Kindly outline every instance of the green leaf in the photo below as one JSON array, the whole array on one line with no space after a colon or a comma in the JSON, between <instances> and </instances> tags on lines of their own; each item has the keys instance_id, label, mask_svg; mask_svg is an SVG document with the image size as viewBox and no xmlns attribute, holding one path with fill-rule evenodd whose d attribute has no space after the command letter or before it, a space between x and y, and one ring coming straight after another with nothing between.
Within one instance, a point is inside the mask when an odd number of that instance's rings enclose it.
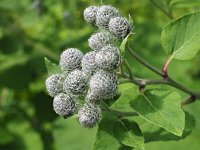
<instances>
[{"instance_id":1,"label":"green leaf","mask_svg":"<svg viewBox=\"0 0 200 150\"><path fill-rule=\"evenodd\" d=\"M131 83L125 83L127 84L123 84L119 85L119 89L120 97L112 104L111 108L114 109L118 110L119 111L133 111L129 104L129 102L137 96L138 96L139 93L138 86L135 85Z\"/></svg>"},{"instance_id":2,"label":"green leaf","mask_svg":"<svg viewBox=\"0 0 200 150\"><path fill-rule=\"evenodd\" d=\"M51 62L48 58L45 57L45 62L48 73L49 76L57 73L61 73L61 69L59 65L56 64Z\"/></svg>"},{"instance_id":3,"label":"green leaf","mask_svg":"<svg viewBox=\"0 0 200 150\"><path fill-rule=\"evenodd\" d=\"M199 6L200 4L200 0L172 0L170 3L170 7L177 8L186 8L195 6Z\"/></svg>"},{"instance_id":4,"label":"green leaf","mask_svg":"<svg viewBox=\"0 0 200 150\"><path fill-rule=\"evenodd\" d=\"M132 26L133 26L133 20L130 14L129 15L129 21Z\"/></svg>"},{"instance_id":5,"label":"green leaf","mask_svg":"<svg viewBox=\"0 0 200 150\"><path fill-rule=\"evenodd\" d=\"M145 139L145 143L156 141L178 141L182 139L184 139L189 135L190 135L195 126L195 120L193 116L187 112L185 112L185 127L183 133L181 137L175 135L167 131L162 128L159 127L141 118L134 119L134 121L136 121L140 127L140 128L142 131L143 135Z\"/></svg>"},{"instance_id":6,"label":"green leaf","mask_svg":"<svg viewBox=\"0 0 200 150\"><path fill-rule=\"evenodd\" d=\"M117 122L117 118L108 114L105 114L105 116L100 123L98 129L96 136L96 140L94 146L94 150L116 150L121 146L117 139L115 137L114 131L115 125Z\"/></svg>"},{"instance_id":7,"label":"green leaf","mask_svg":"<svg viewBox=\"0 0 200 150\"><path fill-rule=\"evenodd\" d=\"M126 46L128 42L131 38L133 34L132 32L128 34L125 39L124 38L120 46L121 57L122 55L122 58L125 54L126 48Z\"/></svg>"},{"instance_id":8,"label":"green leaf","mask_svg":"<svg viewBox=\"0 0 200 150\"><path fill-rule=\"evenodd\" d=\"M121 122L117 117L109 114L110 113L103 113L103 118L99 124L96 136L96 140L94 144L94 150L108 150L127 149L132 149L130 148L134 146L133 145L140 148L140 144L145 142L141 140L144 140L141 134L140 130L136 123L132 122L130 122L127 120L123 120L124 124L123 129L119 127L123 126L121 124ZM134 143L129 143L129 142L133 142ZM125 130L124 128L125 126L126 128ZM131 147L129 146L130 144L131 146ZM121 131L120 133L118 132Z\"/></svg>"},{"instance_id":9,"label":"green leaf","mask_svg":"<svg viewBox=\"0 0 200 150\"><path fill-rule=\"evenodd\" d=\"M200 12L195 12L183 16L171 22L164 27L161 35L161 39L162 45L167 54L169 55L173 58L181 60L188 60L192 58L197 54L200 49L200 44L199 46L200 40Z\"/></svg>"},{"instance_id":10,"label":"green leaf","mask_svg":"<svg viewBox=\"0 0 200 150\"><path fill-rule=\"evenodd\" d=\"M140 95L130 102L131 107L142 117L148 121L163 128L172 133L178 136L182 135L185 124L185 115L181 108L180 99L180 97L178 93L164 90L154 89L147 89L147 90L140 94Z\"/></svg>"},{"instance_id":11,"label":"green leaf","mask_svg":"<svg viewBox=\"0 0 200 150\"><path fill-rule=\"evenodd\" d=\"M143 150L144 150L144 137L142 135L141 131L139 127L135 122L127 120L123 119L125 120L118 121L116 125L115 123L115 135L118 140L125 145L128 146L136 148Z\"/></svg>"}]
</instances>

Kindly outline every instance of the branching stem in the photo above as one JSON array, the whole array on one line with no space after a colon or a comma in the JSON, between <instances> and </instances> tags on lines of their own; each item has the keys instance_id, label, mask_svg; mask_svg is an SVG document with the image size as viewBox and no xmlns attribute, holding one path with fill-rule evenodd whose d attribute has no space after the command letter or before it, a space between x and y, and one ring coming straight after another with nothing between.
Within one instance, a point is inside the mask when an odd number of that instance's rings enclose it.
<instances>
[{"instance_id":1,"label":"branching stem","mask_svg":"<svg viewBox=\"0 0 200 150\"><path fill-rule=\"evenodd\" d=\"M151 65L142 58L137 54L128 46L128 51L132 57L134 57L136 60L149 69L160 76L163 76L163 73L159 70Z\"/></svg>"},{"instance_id":2,"label":"branching stem","mask_svg":"<svg viewBox=\"0 0 200 150\"><path fill-rule=\"evenodd\" d=\"M142 58L135 53L130 47L128 47L128 51L132 57L133 57L139 62L147 68L155 73L160 76L164 78L162 79L156 80L138 79L133 77L134 80L130 79L125 73L122 77L128 80L123 82L128 82L128 81L137 85L144 88L147 85L164 84L171 86L180 90L190 95L190 98L189 98L183 102L182 101L183 105L191 103L198 99L200 99L200 92L194 91L186 87L174 80L167 74L167 70L168 66L170 63L172 59L172 57L169 58L164 65L162 72L150 64Z\"/></svg>"},{"instance_id":3,"label":"branching stem","mask_svg":"<svg viewBox=\"0 0 200 150\"><path fill-rule=\"evenodd\" d=\"M109 107L106 103L102 101L101 104L103 105L104 109L102 110L112 113L114 115L115 115L121 118L122 117L139 116L138 115L136 112L125 112L114 110L110 108Z\"/></svg>"}]
</instances>

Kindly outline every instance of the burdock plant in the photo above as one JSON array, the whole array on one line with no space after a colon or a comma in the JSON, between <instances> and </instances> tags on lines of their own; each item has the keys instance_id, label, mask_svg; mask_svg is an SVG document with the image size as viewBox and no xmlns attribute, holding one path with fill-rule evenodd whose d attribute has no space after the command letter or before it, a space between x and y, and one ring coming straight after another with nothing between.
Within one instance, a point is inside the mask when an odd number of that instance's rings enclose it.
<instances>
[{"instance_id":1,"label":"burdock plant","mask_svg":"<svg viewBox=\"0 0 200 150\"><path fill-rule=\"evenodd\" d=\"M168 67L173 59L186 60L193 58L197 53L200 48L198 30L200 26L200 13L196 12L188 14L169 23L163 28L161 39L163 47L169 56L161 70L151 65L134 51L129 44L130 40L133 35L133 21L129 15L129 19L121 16L119 12L114 6L106 5L101 6L90 6L84 10L83 15L86 22L91 23L99 28L98 31L91 35L88 40L88 47L92 50L85 54L76 48L69 48L63 51L60 56L59 65L53 64L46 58L47 69L50 74L46 81L46 89L50 96L54 97L53 104L53 108L58 115L65 116L70 116L76 114L77 119L82 126L86 128L91 128L99 125L95 145L95 149L109 147L109 145L105 146L102 139L112 139L112 143L117 143L115 147L132 147L143 150L145 141L162 140L162 139L175 140L181 139L189 135L194 124L192 116L185 112L183 105L189 104L200 99L200 93L188 88L171 78L168 72ZM132 67L126 59L126 56L130 57L160 77L159 79L145 79L137 77L139 74ZM179 92L175 88L184 92L187 97L182 100ZM148 126L152 126L152 128L147 129L141 124L145 121ZM171 89L159 85L166 85L175 87ZM151 58L155 60L160 58ZM156 129L155 131L149 129Z\"/></svg>"}]
</instances>

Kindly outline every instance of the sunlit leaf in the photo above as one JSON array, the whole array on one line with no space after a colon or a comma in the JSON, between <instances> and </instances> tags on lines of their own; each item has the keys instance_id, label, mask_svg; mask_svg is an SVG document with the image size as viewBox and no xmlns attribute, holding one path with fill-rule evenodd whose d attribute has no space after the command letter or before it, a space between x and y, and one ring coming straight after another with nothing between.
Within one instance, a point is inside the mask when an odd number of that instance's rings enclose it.
<instances>
[{"instance_id":1,"label":"sunlit leaf","mask_svg":"<svg viewBox=\"0 0 200 150\"><path fill-rule=\"evenodd\" d=\"M149 89L140 94L140 95L130 102L130 104L133 109L139 113L139 115L148 121L163 128L172 133L178 136L181 136L183 132L185 125L185 115L181 108L180 99L180 97L178 93L164 90L153 89Z\"/></svg>"},{"instance_id":2,"label":"sunlit leaf","mask_svg":"<svg viewBox=\"0 0 200 150\"><path fill-rule=\"evenodd\" d=\"M144 150L144 137L143 137L139 127L135 122L127 120L123 119L125 120L118 121L115 125L115 135L118 140L125 145L132 147L137 148L141 150Z\"/></svg>"},{"instance_id":3,"label":"sunlit leaf","mask_svg":"<svg viewBox=\"0 0 200 150\"><path fill-rule=\"evenodd\" d=\"M195 56L196 56L200 49L200 44L199 46L200 40L200 12L195 12L183 16L171 22L163 28L163 29L161 37L162 45L166 53L173 58L181 60L187 60L192 58Z\"/></svg>"}]
</instances>

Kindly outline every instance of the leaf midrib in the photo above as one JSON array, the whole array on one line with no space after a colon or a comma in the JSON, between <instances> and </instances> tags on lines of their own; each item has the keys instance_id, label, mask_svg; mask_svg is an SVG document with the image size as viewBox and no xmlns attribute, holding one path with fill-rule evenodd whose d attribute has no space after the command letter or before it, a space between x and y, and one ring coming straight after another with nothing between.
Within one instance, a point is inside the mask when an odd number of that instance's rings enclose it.
<instances>
[{"instance_id":1,"label":"leaf midrib","mask_svg":"<svg viewBox=\"0 0 200 150\"><path fill-rule=\"evenodd\" d=\"M154 106L148 98L148 97L145 96L145 94L143 95L144 97L151 106L160 114L160 117L161 115L164 119L165 120L168 122L168 121L164 115ZM161 127L165 128L166 129L171 132L170 130L163 126L157 123L153 122L146 118L146 119L155 124L160 126ZM175 127L174 128L173 123L172 125L170 121L169 123L175 130L177 134L177 131ZM157 119L156 118L156 120L157 120Z\"/></svg>"},{"instance_id":2,"label":"leaf midrib","mask_svg":"<svg viewBox=\"0 0 200 150\"><path fill-rule=\"evenodd\" d=\"M199 32L197 32L192 36L185 41L184 42L181 47L180 46L177 50L173 50L173 52L172 56L175 57L178 52L182 49L183 49L186 44L188 44L188 40L189 41L194 38L196 38L194 37L198 35L196 34L200 34L200 30Z\"/></svg>"}]
</instances>

